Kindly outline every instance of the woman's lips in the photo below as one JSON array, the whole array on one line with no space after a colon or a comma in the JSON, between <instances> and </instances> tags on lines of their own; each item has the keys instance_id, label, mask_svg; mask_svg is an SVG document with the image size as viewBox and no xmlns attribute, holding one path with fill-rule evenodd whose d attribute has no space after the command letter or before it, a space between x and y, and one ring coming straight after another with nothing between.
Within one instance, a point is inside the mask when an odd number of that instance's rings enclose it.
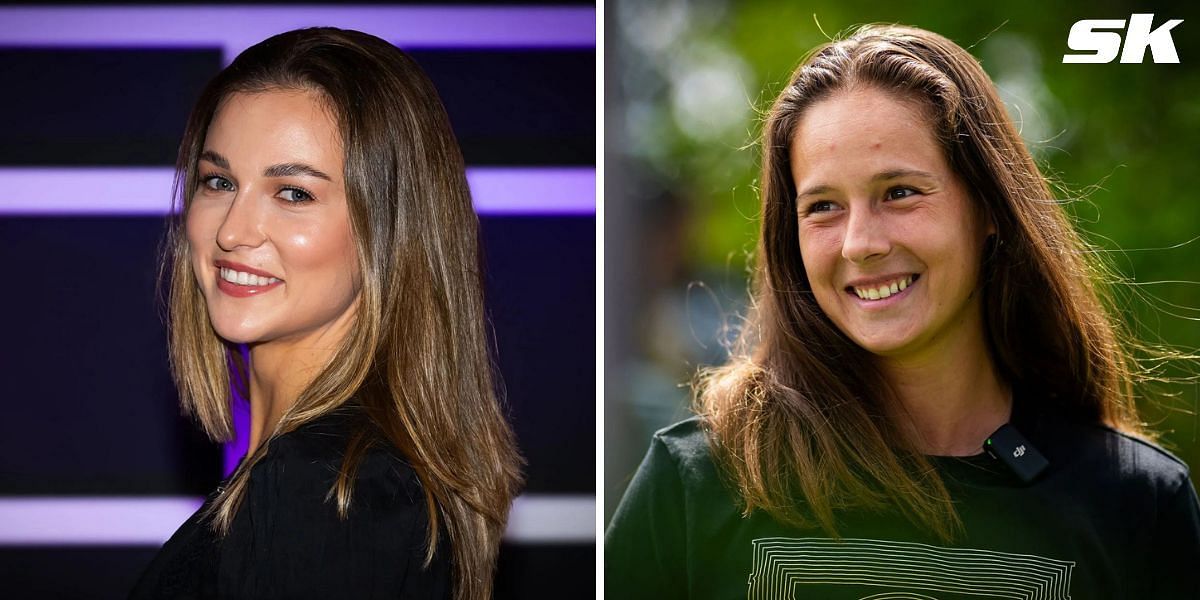
<instances>
[{"instance_id":1,"label":"woman's lips","mask_svg":"<svg viewBox=\"0 0 1200 600\"><path fill-rule=\"evenodd\" d=\"M273 274L244 264L225 260L215 260L214 265L220 269L231 269L237 272L243 272L267 278L276 277Z\"/></svg>"},{"instance_id":2,"label":"woman's lips","mask_svg":"<svg viewBox=\"0 0 1200 600\"><path fill-rule=\"evenodd\" d=\"M261 286L257 285L241 285L230 282L218 277L217 282L218 289L227 294L234 297L249 297L265 293L283 284L283 282L279 281L266 285Z\"/></svg>"},{"instance_id":3,"label":"woman's lips","mask_svg":"<svg viewBox=\"0 0 1200 600\"><path fill-rule=\"evenodd\" d=\"M217 268L216 276L218 289L228 295L235 297L246 297L255 296L269 291L285 282L270 273L243 264L225 260L218 260L213 263Z\"/></svg>"},{"instance_id":4,"label":"woman's lips","mask_svg":"<svg viewBox=\"0 0 1200 600\"><path fill-rule=\"evenodd\" d=\"M845 292L861 307L868 310L876 310L886 308L898 302L909 295L911 288L915 286L920 278L920 275L915 274L906 279L904 287L893 294L889 291L888 296L884 297L877 295L873 298L859 296L854 289L847 289Z\"/></svg>"}]
</instances>

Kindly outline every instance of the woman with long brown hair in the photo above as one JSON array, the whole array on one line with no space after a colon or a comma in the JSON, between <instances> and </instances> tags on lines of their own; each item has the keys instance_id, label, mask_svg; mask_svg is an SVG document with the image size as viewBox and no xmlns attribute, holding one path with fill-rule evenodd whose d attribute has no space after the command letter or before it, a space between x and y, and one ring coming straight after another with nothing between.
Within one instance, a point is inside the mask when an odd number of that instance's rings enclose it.
<instances>
[{"instance_id":1,"label":"woman with long brown hair","mask_svg":"<svg viewBox=\"0 0 1200 600\"><path fill-rule=\"evenodd\" d=\"M846 38L817 48L796 71L767 114L762 140L762 221L751 314L729 364L700 373L695 390L695 417L657 433L606 534L606 590L612 598L1200 598L1200 506L1185 464L1156 445L1137 417L1133 386L1143 375L1105 286L1107 270L1075 230L1025 147L987 74L970 54L939 34L902 26L864 26Z\"/></svg>"},{"instance_id":2,"label":"woman with long brown hair","mask_svg":"<svg viewBox=\"0 0 1200 600\"><path fill-rule=\"evenodd\" d=\"M489 598L501 535L521 479L519 454L496 392L482 297L478 252L478 220L473 210L461 155L438 95L416 62L388 42L361 32L314 27L280 34L249 48L207 85L189 118L177 162L177 210L171 220L163 270L169 278L169 356L183 406L215 441L233 437L230 403L235 387L250 403L249 451L236 470L166 544L136 586L131 597L376 598Z\"/></svg>"}]
</instances>

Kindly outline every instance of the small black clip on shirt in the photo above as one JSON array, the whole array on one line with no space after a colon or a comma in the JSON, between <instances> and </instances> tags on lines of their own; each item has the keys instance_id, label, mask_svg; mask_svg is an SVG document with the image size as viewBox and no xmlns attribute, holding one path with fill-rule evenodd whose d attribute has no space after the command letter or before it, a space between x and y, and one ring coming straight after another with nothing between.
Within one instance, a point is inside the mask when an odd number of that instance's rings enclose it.
<instances>
[{"instance_id":1,"label":"small black clip on shirt","mask_svg":"<svg viewBox=\"0 0 1200 600\"><path fill-rule=\"evenodd\" d=\"M985 451L993 457L1001 461L1024 483L1028 484L1047 468L1049 463L1035 447L1018 432L1016 428L1009 424L1005 424L988 437L984 444Z\"/></svg>"}]
</instances>

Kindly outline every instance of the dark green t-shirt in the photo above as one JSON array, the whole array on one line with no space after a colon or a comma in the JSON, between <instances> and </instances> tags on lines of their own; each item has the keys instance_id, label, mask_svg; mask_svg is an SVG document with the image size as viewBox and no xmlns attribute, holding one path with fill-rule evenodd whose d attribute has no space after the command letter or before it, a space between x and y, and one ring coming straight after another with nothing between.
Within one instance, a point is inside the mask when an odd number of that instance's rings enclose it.
<instances>
[{"instance_id":1,"label":"dark green t-shirt","mask_svg":"<svg viewBox=\"0 0 1200 600\"><path fill-rule=\"evenodd\" d=\"M1200 505L1185 464L1161 448L1097 425L1066 424L1063 420L1034 414L1019 401L1011 422L1049 461L1050 465L1032 484L1023 484L998 461L985 454L963 458L933 457L954 499L967 535L953 544L943 544L898 515L851 512L840 514L840 542L819 531L787 527L760 511L743 518L734 490L717 472L701 422L696 417L659 431L615 514L604 539L606 598L716 598L857 600L1018 598L1023 599L1200 599Z\"/></svg>"}]
</instances>

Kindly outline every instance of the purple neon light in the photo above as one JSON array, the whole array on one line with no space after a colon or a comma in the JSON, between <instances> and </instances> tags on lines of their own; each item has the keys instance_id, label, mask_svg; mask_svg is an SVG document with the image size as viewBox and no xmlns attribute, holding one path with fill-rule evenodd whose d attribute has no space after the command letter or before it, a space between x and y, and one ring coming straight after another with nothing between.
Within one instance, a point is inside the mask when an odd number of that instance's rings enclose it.
<instances>
[{"instance_id":1,"label":"purple neon light","mask_svg":"<svg viewBox=\"0 0 1200 600\"><path fill-rule=\"evenodd\" d=\"M223 445L223 473L226 477L231 474L248 451L249 443L250 412L248 398L244 398L239 392L235 384L231 389L233 400L230 407L234 430L234 439ZM249 345L239 343L238 348L244 365L250 365L250 358ZM232 373L233 364L231 359L229 366Z\"/></svg>"},{"instance_id":2,"label":"purple neon light","mask_svg":"<svg viewBox=\"0 0 1200 600\"><path fill-rule=\"evenodd\" d=\"M418 47L595 47L595 10L591 7L441 7L423 6L383 7L360 6L249 6L103 7L65 6L57 7L0 7L0 46L106 47L222 47L227 62L246 48L277 33L308 26L332 26L369 32L405 48Z\"/></svg>"},{"instance_id":3,"label":"purple neon light","mask_svg":"<svg viewBox=\"0 0 1200 600\"><path fill-rule=\"evenodd\" d=\"M161 545L192 514L202 505L204 499L188 497L153 497L143 498L99 497L18 497L0 499L0 546L76 545Z\"/></svg>"},{"instance_id":4,"label":"purple neon light","mask_svg":"<svg viewBox=\"0 0 1200 600\"><path fill-rule=\"evenodd\" d=\"M240 397L235 390L234 394L235 399L231 409L235 433L234 440L223 444L223 475L227 476L231 474L248 451L249 445L250 410L248 402Z\"/></svg>"},{"instance_id":5,"label":"purple neon light","mask_svg":"<svg viewBox=\"0 0 1200 600\"><path fill-rule=\"evenodd\" d=\"M467 169L467 179L471 188L476 209L480 214L514 214L537 213L570 214L594 214L596 210L596 183L595 170L589 167L537 168L524 169L475 167Z\"/></svg>"},{"instance_id":6,"label":"purple neon light","mask_svg":"<svg viewBox=\"0 0 1200 600\"><path fill-rule=\"evenodd\" d=\"M163 215L169 212L173 173L171 168L69 168L30 167L26 168L0 168L0 215ZM466 171L477 213L485 215L537 214L594 214L596 205L595 170L589 167L567 167L561 168L473 167Z\"/></svg>"},{"instance_id":7,"label":"purple neon light","mask_svg":"<svg viewBox=\"0 0 1200 600\"><path fill-rule=\"evenodd\" d=\"M160 546L204 503L200 497L0 497L0 547L61 546ZM595 541L596 503L592 495L525 495L515 499L505 536L506 541L523 544L554 543L590 543Z\"/></svg>"}]
</instances>

